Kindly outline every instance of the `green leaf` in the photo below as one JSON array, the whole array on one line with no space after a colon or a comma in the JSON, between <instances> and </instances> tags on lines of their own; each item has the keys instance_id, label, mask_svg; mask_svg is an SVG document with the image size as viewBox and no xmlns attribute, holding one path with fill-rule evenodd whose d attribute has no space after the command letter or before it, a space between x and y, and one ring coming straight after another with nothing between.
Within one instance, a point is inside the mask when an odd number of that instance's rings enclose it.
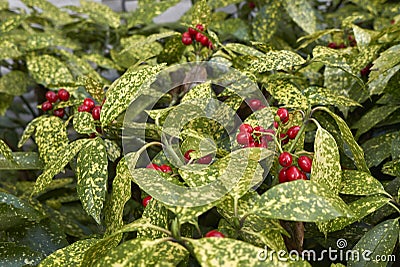
<instances>
[{"instance_id":1,"label":"green leaf","mask_svg":"<svg viewBox=\"0 0 400 267\"><path fill-rule=\"evenodd\" d=\"M0 78L0 92L15 96L17 96L21 95L25 93L29 84L29 78L25 72L20 71L16 70L11 71Z\"/></svg>"},{"instance_id":2,"label":"green leaf","mask_svg":"<svg viewBox=\"0 0 400 267\"><path fill-rule=\"evenodd\" d=\"M206 0L198 0L193 6L191 12L191 25L196 26L197 24L201 24L206 28L207 28L210 22L211 14L211 9Z\"/></svg>"},{"instance_id":3,"label":"green leaf","mask_svg":"<svg viewBox=\"0 0 400 267\"><path fill-rule=\"evenodd\" d=\"M140 89L143 84L150 84L154 78L157 73L165 66L163 65L157 65L157 66L145 68L137 71L131 69L126 72L118 79L113 83L111 85L107 92L106 96L107 100L104 104L102 108L101 117L101 123L105 125L109 124L113 120L128 107L131 102L140 94Z\"/></svg>"},{"instance_id":4,"label":"green leaf","mask_svg":"<svg viewBox=\"0 0 400 267\"><path fill-rule=\"evenodd\" d=\"M27 39L26 41L26 45L24 46L24 50L27 51L39 50L49 48L63 47L71 49L78 49L81 47L76 43L74 42L70 39L65 36L62 36L54 32L47 33L45 32L43 33L35 33L34 35L30 35Z\"/></svg>"},{"instance_id":5,"label":"green leaf","mask_svg":"<svg viewBox=\"0 0 400 267\"><path fill-rule=\"evenodd\" d=\"M380 163L391 155L391 143L394 138L395 138L397 133L387 133L370 139L365 142L362 146L362 147L365 152L365 157L367 165L367 166L371 167L374 166L378 166Z\"/></svg>"},{"instance_id":6,"label":"green leaf","mask_svg":"<svg viewBox=\"0 0 400 267\"><path fill-rule=\"evenodd\" d=\"M380 122L385 120L387 117L398 109L399 109L399 106L391 106L383 105L385 106L376 107L372 109L363 115L352 127L353 129L357 129L356 138L360 137L362 134L367 132L375 126Z\"/></svg>"},{"instance_id":7,"label":"green leaf","mask_svg":"<svg viewBox=\"0 0 400 267\"><path fill-rule=\"evenodd\" d=\"M285 220L309 222L316 222L327 221L339 217L347 217L351 216L351 212L345 203L325 185L316 183L311 181L298 180L274 186L263 194L259 201L253 209L253 213L254 213L262 217Z\"/></svg>"},{"instance_id":8,"label":"green leaf","mask_svg":"<svg viewBox=\"0 0 400 267\"><path fill-rule=\"evenodd\" d=\"M77 182L77 192L85 211L95 219L98 224L100 224L100 217L106 195L107 187L108 171L107 166L108 164L107 155L104 142L99 136L97 138L90 140L80 151L77 158L77 166L76 170Z\"/></svg>"},{"instance_id":9,"label":"green leaf","mask_svg":"<svg viewBox=\"0 0 400 267\"><path fill-rule=\"evenodd\" d=\"M319 184L323 184L327 186L334 194L338 194L340 189L340 185L342 178L341 172L340 157L338 148L335 140L331 134L323 128L319 126L316 132L314 144L314 154L311 173L311 180Z\"/></svg>"},{"instance_id":10,"label":"green leaf","mask_svg":"<svg viewBox=\"0 0 400 267\"><path fill-rule=\"evenodd\" d=\"M64 25L73 22L73 20L67 12L62 11L62 10L51 3L45 0L22 0L23 3L29 7L36 7L40 8L42 17L49 19L56 25Z\"/></svg>"},{"instance_id":11,"label":"green leaf","mask_svg":"<svg viewBox=\"0 0 400 267\"><path fill-rule=\"evenodd\" d=\"M87 139L80 139L71 143L60 151L56 156L54 160L53 158L46 166L44 171L37 179L32 194L37 194L43 191L51 182L53 177L57 174L61 172L64 168L75 156L80 150L89 144L91 140Z\"/></svg>"},{"instance_id":12,"label":"green leaf","mask_svg":"<svg viewBox=\"0 0 400 267\"><path fill-rule=\"evenodd\" d=\"M181 101L182 102L190 102L190 100L216 98L215 94L211 87L211 81L207 81L207 82L202 83L195 86L188 91L184 96Z\"/></svg>"},{"instance_id":13,"label":"green leaf","mask_svg":"<svg viewBox=\"0 0 400 267\"><path fill-rule=\"evenodd\" d=\"M74 114L73 123L74 128L78 133L83 134L89 134L94 133L96 132L96 128L94 122L94 120L91 113L87 112L78 112Z\"/></svg>"},{"instance_id":14,"label":"green leaf","mask_svg":"<svg viewBox=\"0 0 400 267\"><path fill-rule=\"evenodd\" d=\"M326 230L326 232L332 232L340 230L351 224L361 220L368 215L379 209L390 202L390 198L379 196L368 196L359 199L355 201L348 204L349 208L353 213L355 217L348 217L344 218L342 217L334 219L331 221L319 224L319 228L322 228Z\"/></svg>"},{"instance_id":15,"label":"green leaf","mask_svg":"<svg viewBox=\"0 0 400 267\"><path fill-rule=\"evenodd\" d=\"M7 94L1 93L0 94L0 116L4 116L7 110L12 103L14 98L13 96Z\"/></svg>"},{"instance_id":16,"label":"green leaf","mask_svg":"<svg viewBox=\"0 0 400 267\"><path fill-rule=\"evenodd\" d=\"M360 171L350 170L343 170L342 173L341 187L340 192L341 194L356 195L364 195L383 194L387 194L383 187L383 185L376 179L368 173Z\"/></svg>"},{"instance_id":17,"label":"green leaf","mask_svg":"<svg viewBox=\"0 0 400 267\"><path fill-rule=\"evenodd\" d=\"M79 79L84 85L87 92L96 100L100 103L104 100L105 96L105 93L103 87L104 85L96 80L88 76L83 76L79 77Z\"/></svg>"},{"instance_id":18,"label":"green leaf","mask_svg":"<svg viewBox=\"0 0 400 267\"><path fill-rule=\"evenodd\" d=\"M0 242L0 265L10 267L17 267L29 265L36 265L40 262L44 255L29 248L25 246L20 246L12 242Z\"/></svg>"},{"instance_id":19,"label":"green leaf","mask_svg":"<svg viewBox=\"0 0 400 267\"><path fill-rule=\"evenodd\" d=\"M383 255L391 255L399 237L399 223L398 219L391 219L382 222L366 233L358 242L352 249L358 251L360 256L367 250L371 252L367 254L367 260L365 257L361 257L358 259L349 259L348 264L349 267L358 266L379 266L383 267L387 266L387 262L383 261L379 261Z\"/></svg>"},{"instance_id":20,"label":"green leaf","mask_svg":"<svg viewBox=\"0 0 400 267\"><path fill-rule=\"evenodd\" d=\"M136 238L128 241L109 251L104 257L99 259L94 266L168 266L176 266L188 255L188 251L183 247L177 243L169 241L165 239L149 240L140 238Z\"/></svg>"},{"instance_id":21,"label":"green leaf","mask_svg":"<svg viewBox=\"0 0 400 267\"><path fill-rule=\"evenodd\" d=\"M7 159L4 157L0 155L0 170L38 170L43 169L44 165L39 156L37 152L14 152L13 154L12 152L13 162L11 162Z\"/></svg>"},{"instance_id":22,"label":"green leaf","mask_svg":"<svg viewBox=\"0 0 400 267\"><path fill-rule=\"evenodd\" d=\"M52 56L48 55L42 55L36 56L28 57L27 62L27 66L30 73L37 83L41 84L47 88L58 89L57 85L62 84L69 84L74 82L73 78L70 72L64 63L58 59Z\"/></svg>"},{"instance_id":23,"label":"green leaf","mask_svg":"<svg viewBox=\"0 0 400 267\"><path fill-rule=\"evenodd\" d=\"M295 53L290 51L284 50L278 51L271 51L262 56L257 57L252 60L250 65L247 70L251 72L255 72L262 73L267 71L278 70L291 70L294 66L303 65L306 61L302 57Z\"/></svg>"},{"instance_id":24,"label":"green leaf","mask_svg":"<svg viewBox=\"0 0 400 267\"><path fill-rule=\"evenodd\" d=\"M106 207L105 212L106 236L111 234L123 226L123 215L124 207L127 202L131 197L131 176L129 171L126 165L125 158L122 158L118 163L116 170L116 175L113 181L112 187L112 191L109 202Z\"/></svg>"},{"instance_id":25,"label":"green leaf","mask_svg":"<svg viewBox=\"0 0 400 267\"><path fill-rule=\"evenodd\" d=\"M14 14L14 15L10 17L3 20L3 18L0 26L0 32L5 33L9 32L16 28L20 26L20 25L26 18L26 16ZM6 40L7 44L4 44L4 47L6 47L13 43L11 42L7 42Z\"/></svg>"},{"instance_id":26,"label":"green leaf","mask_svg":"<svg viewBox=\"0 0 400 267\"><path fill-rule=\"evenodd\" d=\"M242 2L241 0L209 0L208 3L210 6L210 7L214 9L224 7L232 4L236 4Z\"/></svg>"},{"instance_id":27,"label":"green leaf","mask_svg":"<svg viewBox=\"0 0 400 267\"><path fill-rule=\"evenodd\" d=\"M277 29L279 20L281 18L281 14L282 2L278 1L269 0L264 4L256 14L252 24L252 29L253 39L262 42L267 42L271 40Z\"/></svg>"},{"instance_id":28,"label":"green leaf","mask_svg":"<svg viewBox=\"0 0 400 267\"><path fill-rule=\"evenodd\" d=\"M353 100L342 95L340 95L334 91L327 88L313 86L305 89L302 92L307 98L311 106L312 105L331 105L339 107L343 107L360 106L360 104Z\"/></svg>"},{"instance_id":29,"label":"green leaf","mask_svg":"<svg viewBox=\"0 0 400 267\"><path fill-rule=\"evenodd\" d=\"M108 6L100 3L90 1L80 0L80 4L83 10L83 12L87 13L91 19L95 21L96 23L106 25L111 27L112 28L118 28L120 25L120 16L115 12Z\"/></svg>"},{"instance_id":30,"label":"green leaf","mask_svg":"<svg viewBox=\"0 0 400 267\"><path fill-rule=\"evenodd\" d=\"M0 44L0 58L1 60L17 58L21 56L22 56L22 54L19 50L17 46L13 43L6 40L2 40Z\"/></svg>"},{"instance_id":31,"label":"green leaf","mask_svg":"<svg viewBox=\"0 0 400 267\"><path fill-rule=\"evenodd\" d=\"M179 0L168 0L157 2L146 0L145 1L141 0L138 7L134 12L130 13L132 14L128 17L127 28L129 29L140 24L149 24L153 22L153 18L161 14L169 8L175 5L181 1Z\"/></svg>"},{"instance_id":32,"label":"green leaf","mask_svg":"<svg viewBox=\"0 0 400 267\"><path fill-rule=\"evenodd\" d=\"M0 139L0 155L2 155L9 161L15 163L12 153L12 151L4 141Z\"/></svg>"},{"instance_id":33,"label":"green leaf","mask_svg":"<svg viewBox=\"0 0 400 267\"><path fill-rule=\"evenodd\" d=\"M38 212L28 203L11 194L9 194L4 192L0 192L0 210L2 215L0 218L0 229L2 230L20 225L21 224L28 221L39 221L44 217Z\"/></svg>"},{"instance_id":34,"label":"green leaf","mask_svg":"<svg viewBox=\"0 0 400 267\"><path fill-rule=\"evenodd\" d=\"M289 82L285 80L273 80L275 81L270 81L266 84L266 88L279 103L285 105L285 107L290 108L305 110L307 110L309 105L308 100L294 84Z\"/></svg>"},{"instance_id":35,"label":"green leaf","mask_svg":"<svg viewBox=\"0 0 400 267\"><path fill-rule=\"evenodd\" d=\"M80 240L70 245L56 251L44 259L39 265L39 267L49 267L70 266L74 266L78 267L81 266L81 262L84 254L92 245L96 244L100 240L92 238L93 239L88 239Z\"/></svg>"},{"instance_id":36,"label":"green leaf","mask_svg":"<svg viewBox=\"0 0 400 267\"><path fill-rule=\"evenodd\" d=\"M229 43L225 45L225 48L230 50L234 52L242 55L246 55L258 57L262 56L265 54L260 51L252 47L244 45L245 44L235 43Z\"/></svg>"},{"instance_id":37,"label":"green leaf","mask_svg":"<svg viewBox=\"0 0 400 267\"><path fill-rule=\"evenodd\" d=\"M205 266L264 266L268 264L272 266L311 266L306 262L278 261L278 257L271 257L271 251L266 251L262 248L257 247L245 242L228 238L202 238L197 240L191 239L187 239L193 247L193 249L196 259ZM260 257L261 259L265 256L264 261L257 258Z\"/></svg>"},{"instance_id":38,"label":"green leaf","mask_svg":"<svg viewBox=\"0 0 400 267\"><path fill-rule=\"evenodd\" d=\"M158 201L152 198L146 207L143 213L142 218L149 222L150 224L158 226L162 228L167 229L169 225L170 216L167 209ZM154 239L165 237L166 235L165 233L149 228L143 228L139 229L137 234L140 239L140 237Z\"/></svg>"},{"instance_id":39,"label":"green leaf","mask_svg":"<svg viewBox=\"0 0 400 267\"><path fill-rule=\"evenodd\" d=\"M285 6L286 10L295 23L297 23L303 30L309 34L315 33L318 29L316 12L311 5L309 1L305 0L285 0Z\"/></svg>"},{"instance_id":40,"label":"green leaf","mask_svg":"<svg viewBox=\"0 0 400 267\"><path fill-rule=\"evenodd\" d=\"M118 142L108 139L104 139L104 141L107 153L109 160L114 162L115 161L121 156L121 149L117 143Z\"/></svg>"},{"instance_id":41,"label":"green leaf","mask_svg":"<svg viewBox=\"0 0 400 267\"><path fill-rule=\"evenodd\" d=\"M393 176L400 177L400 159L396 159L398 160L395 160L385 163L382 169L382 172L389 175Z\"/></svg>"},{"instance_id":42,"label":"green leaf","mask_svg":"<svg viewBox=\"0 0 400 267\"><path fill-rule=\"evenodd\" d=\"M350 149L353 155L355 163L357 167L360 171L363 171L369 173L369 169L365 159L364 156L364 152L363 150L358 144L355 140L348 126L344 120L333 112L326 108L322 107L319 109L326 111L335 121L341 133L341 136L345 142L346 142Z\"/></svg>"},{"instance_id":43,"label":"green leaf","mask_svg":"<svg viewBox=\"0 0 400 267\"><path fill-rule=\"evenodd\" d=\"M305 48L312 43L317 41L319 39L325 35L331 34L334 33L339 33L343 31L340 29L326 29L328 30L323 30L317 31L311 34L304 36L300 37L297 41L298 43L304 40L306 41L300 45L297 49L300 49Z\"/></svg>"}]
</instances>

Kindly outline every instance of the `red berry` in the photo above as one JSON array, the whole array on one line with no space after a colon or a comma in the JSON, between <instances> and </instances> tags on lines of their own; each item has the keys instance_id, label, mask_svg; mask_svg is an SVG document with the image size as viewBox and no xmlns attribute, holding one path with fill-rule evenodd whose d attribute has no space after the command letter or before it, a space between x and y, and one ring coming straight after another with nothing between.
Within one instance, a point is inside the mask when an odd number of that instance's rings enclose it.
<instances>
[{"instance_id":1,"label":"red berry","mask_svg":"<svg viewBox=\"0 0 400 267\"><path fill-rule=\"evenodd\" d=\"M78 112L90 112L90 108L87 106L83 104L78 107Z\"/></svg>"},{"instance_id":2,"label":"red berry","mask_svg":"<svg viewBox=\"0 0 400 267\"><path fill-rule=\"evenodd\" d=\"M208 46L208 48L211 50L215 49L214 48L212 43L209 39Z\"/></svg>"},{"instance_id":3,"label":"red berry","mask_svg":"<svg viewBox=\"0 0 400 267\"><path fill-rule=\"evenodd\" d=\"M204 46L208 46L209 40L207 37L208 36L203 35L200 39L200 43Z\"/></svg>"},{"instance_id":4,"label":"red berry","mask_svg":"<svg viewBox=\"0 0 400 267\"><path fill-rule=\"evenodd\" d=\"M212 155L207 155L203 157L202 157L199 159L197 161L198 164L209 164L212 160L213 159Z\"/></svg>"},{"instance_id":5,"label":"red berry","mask_svg":"<svg viewBox=\"0 0 400 267\"><path fill-rule=\"evenodd\" d=\"M248 145L254 142L254 140L250 133L246 132L241 132L237 135L236 139L238 143L239 144L244 145Z\"/></svg>"},{"instance_id":6,"label":"red berry","mask_svg":"<svg viewBox=\"0 0 400 267\"><path fill-rule=\"evenodd\" d=\"M288 167L289 166L292 164L293 159L291 154L287 152L282 152L284 153L281 153L278 159L280 165L284 167Z\"/></svg>"},{"instance_id":7,"label":"red berry","mask_svg":"<svg viewBox=\"0 0 400 267\"><path fill-rule=\"evenodd\" d=\"M330 48L335 49L337 48L337 44L334 42L330 42L327 46Z\"/></svg>"},{"instance_id":8,"label":"red berry","mask_svg":"<svg viewBox=\"0 0 400 267\"><path fill-rule=\"evenodd\" d=\"M309 157L305 156L300 156L297 161L297 162L299 166L304 172L309 173L311 172L312 162L312 161Z\"/></svg>"},{"instance_id":9,"label":"red berry","mask_svg":"<svg viewBox=\"0 0 400 267\"><path fill-rule=\"evenodd\" d=\"M256 131L262 133L262 132L266 132L266 131L263 127L259 126L255 126L257 127L254 127L254 131ZM257 134L255 135L259 135L261 134Z\"/></svg>"},{"instance_id":10,"label":"red berry","mask_svg":"<svg viewBox=\"0 0 400 267\"><path fill-rule=\"evenodd\" d=\"M65 113L65 112L64 108L60 108L53 111L53 113L54 115L61 118L64 117Z\"/></svg>"},{"instance_id":11,"label":"red berry","mask_svg":"<svg viewBox=\"0 0 400 267\"><path fill-rule=\"evenodd\" d=\"M282 123L286 123L289 119L289 113L287 109L285 108L279 108L276 113Z\"/></svg>"},{"instance_id":12,"label":"red berry","mask_svg":"<svg viewBox=\"0 0 400 267\"><path fill-rule=\"evenodd\" d=\"M204 26L201 24L197 24L196 26L196 30L197 29L200 31L204 31Z\"/></svg>"},{"instance_id":13,"label":"red berry","mask_svg":"<svg viewBox=\"0 0 400 267\"><path fill-rule=\"evenodd\" d=\"M204 36L202 33L198 32L195 37L195 39L197 42L201 42L201 41Z\"/></svg>"},{"instance_id":14,"label":"red berry","mask_svg":"<svg viewBox=\"0 0 400 267\"><path fill-rule=\"evenodd\" d=\"M286 134L288 135L289 139L295 139L300 129L300 126L293 126L289 128Z\"/></svg>"},{"instance_id":15,"label":"red berry","mask_svg":"<svg viewBox=\"0 0 400 267\"><path fill-rule=\"evenodd\" d=\"M184 157L184 158L186 162L190 161L191 157L190 158L190 153L194 151L195 150L189 150L185 152Z\"/></svg>"},{"instance_id":16,"label":"red berry","mask_svg":"<svg viewBox=\"0 0 400 267\"><path fill-rule=\"evenodd\" d=\"M157 170L158 171L162 171L162 169L157 164L153 163L149 163L146 167L146 168L151 169Z\"/></svg>"},{"instance_id":17,"label":"red berry","mask_svg":"<svg viewBox=\"0 0 400 267\"><path fill-rule=\"evenodd\" d=\"M295 166L290 166L286 171L286 176L288 181L292 181L297 180L302 178L301 171Z\"/></svg>"},{"instance_id":18,"label":"red berry","mask_svg":"<svg viewBox=\"0 0 400 267\"><path fill-rule=\"evenodd\" d=\"M343 43L342 43L338 45L338 48L341 49L346 48L346 45Z\"/></svg>"},{"instance_id":19,"label":"red berry","mask_svg":"<svg viewBox=\"0 0 400 267\"><path fill-rule=\"evenodd\" d=\"M182 32L182 37L186 37L191 38L191 36L189 32L184 32L183 34Z\"/></svg>"},{"instance_id":20,"label":"red berry","mask_svg":"<svg viewBox=\"0 0 400 267\"><path fill-rule=\"evenodd\" d=\"M276 121L274 121L274 128L278 129L279 127L279 123Z\"/></svg>"},{"instance_id":21,"label":"red berry","mask_svg":"<svg viewBox=\"0 0 400 267\"><path fill-rule=\"evenodd\" d=\"M94 120L100 120L100 118L101 106L95 106L92 111L92 116Z\"/></svg>"},{"instance_id":22,"label":"red berry","mask_svg":"<svg viewBox=\"0 0 400 267\"><path fill-rule=\"evenodd\" d=\"M145 197L142 201L142 204L145 208L147 206L152 198L151 196L149 196Z\"/></svg>"},{"instance_id":23,"label":"red berry","mask_svg":"<svg viewBox=\"0 0 400 267\"><path fill-rule=\"evenodd\" d=\"M43 111L48 111L52 109L53 109L53 107L52 103L51 103L48 101L45 102L41 104L43 105L41 107Z\"/></svg>"},{"instance_id":24,"label":"red berry","mask_svg":"<svg viewBox=\"0 0 400 267\"><path fill-rule=\"evenodd\" d=\"M367 66L363 68L360 72L361 76L366 77L368 77L371 71L372 64L368 64Z\"/></svg>"},{"instance_id":25,"label":"red berry","mask_svg":"<svg viewBox=\"0 0 400 267\"><path fill-rule=\"evenodd\" d=\"M60 89L58 92L58 98L62 101L68 101L70 97L70 95L68 91L64 89Z\"/></svg>"},{"instance_id":26,"label":"red berry","mask_svg":"<svg viewBox=\"0 0 400 267\"><path fill-rule=\"evenodd\" d=\"M158 167L160 168L162 172L167 173L172 173L172 168L168 165L164 164Z\"/></svg>"},{"instance_id":27,"label":"red berry","mask_svg":"<svg viewBox=\"0 0 400 267\"><path fill-rule=\"evenodd\" d=\"M390 21L390 24L393 24L391 25L395 24L396 21L393 19Z\"/></svg>"},{"instance_id":28,"label":"red berry","mask_svg":"<svg viewBox=\"0 0 400 267\"><path fill-rule=\"evenodd\" d=\"M302 170L300 173L301 177L299 178L303 180L308 180L307 176Z\"/></svg>"},{"instance_id":29,"label":"red berry","mask_svg":"<svg viewBox=\"0 0 400 267\"><path fill-rule=\"evenodd\" d=\"M213 237L224 238L225 236L220 232L216 230L212 230L210 231L207 233L206 233L205 237L210 238L208 237Z\"/></svg>"},{"instance_id":30,"label":"red berry","mask_svg":"<svg viewBox=\"0 0 400 267\"><path fill-rule=\"evenodd\" d=\"M197 32L198 31L193 28L189 27L188 30L188 34L189 32L190 36L194 38L196 36Z\"/></svg>"},{"instance_id":31,"label":"red berry","mask_svg":"<svg viewBox=\"0 0 400 267\"><path fill-rule=\"evenodd\" d=\"M83 102L83 105L85 105L89 107L90 111L95 107L95 102L90 98L85 98Z\"/></svg>"},{"instance_id":32,"label":"red berry","mask_svg":"<svg viewBox=\"0 0 400 267\"><path fill-rule=\"evenodd\" d=\"M287 178L286 174L286 170L289 168L285 167L281 169L279 173L278 180L279 178L279 183L283 183L288 181Z\"/></svg>"},{"instance_id":33,"label":"red berry","mask_svg":"<svg viewBox=\"0 0 400 267\"><path fill-rule=\"evenodd\" d=\"M192 39L189 37L182 36L182 43L185 45L191 45L192 43Z\"/></svg>"},{"instance_id":34,"label":"red berry","mask_svg":"<svg viewBox=\"0 0 400 267\"><path fill-rule=\"evenodd\" d=\"M248 5L250 9L254 9L256 5L255 4L254 2L249 2Z\"/></svg>"},{"instance_id":35,"label":"red berry","mask_svg":"<svg viewBox=\"0 0 400 267\"><path fill-rule=\"evenodd\" d=\"M240 132L244 132L251 133L253 132L253 129L251 125L247 124L241 124L239 128Z\"/></svg>"},{"instance_id":36,"label":"red berry","mask_svg":"<svg viewBox=\"0 0 400 267\"><path fill-rule=\"evenodd\" d=\"M259 141L255 143L255 146L258 147L268 148L268 144L267 140L265 136L262 136Z\"/></svg>"},{"instance_id":37,"label":"red berry","mask_svg":"<svg viewBox=\"0 0 400 267\"><path fill-rule=\"evenodd\" d=\"M256 99L250 99L248 102L248 104L251 109L256 111L257 110L261 109L261 108L263 105L261 101L262 100Z\"/></svg>"},{"instance_id":38,"label":"red berry","mask_svg":"<svg viewBox=\"0 0 400 267\"><path fill-rule=\"evenodd\" d=\"M46 92L45 96L47 100L51 103L55 103L58 99L58 95L53 91L49 91L47 92Z\"/></svg>"},{"instance_id":39,"label":"red berry","mask_svg":"<svg viewBox=\"0 0 400 267\"><path fill-rule=\"evenodd\" d=\"M281 144L284 145L288 143L289 141L289 139L285 133L280 133L279 136L280 141L281 139Z\"/></svg>"},{"instance_id":40,"label":"red berry","mask_svg":"<svg viewBox=\"0 0 400 267\"><path fill-rule=\"evenodd\" d=\"M264 135L267 141L273 141L273 139L274 139L272 135L275 135L275 131L271 129L264 130L266 131L264 132L268 133L268 135Z\"/></svg>"}]
</instances>

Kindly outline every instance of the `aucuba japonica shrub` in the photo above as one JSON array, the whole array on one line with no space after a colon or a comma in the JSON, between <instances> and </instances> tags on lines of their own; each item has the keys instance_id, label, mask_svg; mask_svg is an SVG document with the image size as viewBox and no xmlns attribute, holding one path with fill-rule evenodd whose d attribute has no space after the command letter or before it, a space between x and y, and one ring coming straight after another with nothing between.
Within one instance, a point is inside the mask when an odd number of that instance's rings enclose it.
<instances>
[{"instance_id":1,"label":"aucuba japonica shrub","mask_svg":"<svg viewBox=\"0 0 400 267\"><path fill-rule=\"evenodd\" d=\"M397 258L390 257L378 262L378 256L399 256L400 120L398 85L400 62L400 4L395 1L328 1L326 6L314 0L256 1L200 0L175 23L154 25L153 18L180 1L139 1L139 8L130 13L117 13L98 3L82 1L80 6L58 8L43 0L22 0L28 10L9 8L7 2L0 3L0 54L1 58L0 97L1 128L0 155L0 266L151 266L155 265L178 266L306 266L322 264L334 266L391 266ZM302 252L313 250L319 255L329 247L345 253L349 251L370 251L369 259L302 257ZM218 9L232 4L236 8L232 15ZM273 253L281 250L286 253L283 260ZM300 257L288 257L296 251Z\"/></svg>"}]
</instances>

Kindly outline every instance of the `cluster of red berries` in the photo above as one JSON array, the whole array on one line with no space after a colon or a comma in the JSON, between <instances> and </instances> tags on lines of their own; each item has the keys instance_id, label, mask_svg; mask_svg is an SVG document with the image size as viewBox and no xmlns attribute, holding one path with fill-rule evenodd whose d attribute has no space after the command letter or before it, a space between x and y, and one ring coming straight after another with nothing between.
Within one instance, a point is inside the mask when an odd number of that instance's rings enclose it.
<instances>
[{"instance_id":1,"label":"cluster of red berries","mask_svg":"<svg viewBox=\"0 0 400 267\"><path fill-rule=\"evenodd\" d=\"M158 170L156 171L161 171L165 173L171 173L173 172L171 167L168 165L164 164L162 165L158 165L154 163L151 163L147 165L146 168L151 169Z\"/></svg>"},{"instance_id":2,"label":"cluster of red berries","mask_svg":"<svg viewBox=\"0 0 400 267\"><path fill-rule=\"evenodd\" d=\"M45 96L47 100L43 104L42 102L41 109L44 111L48 111L53 109L53 104L57 102L58 100L63 101L68 101L70 97L70 95L68 91L64 89L60 89L57 93L53 91L50 91L46 92ZM61 118L64 117L65 113L65 109L64 108L61 108L53 110L53 115L54 115Z\"/></svg>"},{"instance_id":3,"label":"cluster of red berries","mask_svg":"<svg viewBox=\"0 0 400 267\"><path fill-rule=\"evenodd\" d=\"M347 48L346 44L344 43L342 43L338 44L334 42L331 42L326 46L333 49L342 49ZM348 39L349 46L353 47L357 46L357 43L354 37L355 36L350 35L349 34Z\"/></svg>"},{"instance_id":4,"label":"cluster of red berries","mask_svg":"<svg viewBox=\"0 0 400 267\"><path fill-rule=\"evenodd\" d=\"M204 156L200 158L195 161L198 164L208 164L212 162L213 158L211 154ZM189 150L185 152L184 157L186 163L188 163L191 159L190 153L194 152L196 150Z\"/></svg>"},{"instance_id":5,"label":"cluster of red berries","mask_svg":"<svg viewBox=\"0 0 400 267\"><path fill-rule=\"evenodd\" d=\"M289 128L287 132L285 133L280 133L279 135L279 139L282 145L284 145L288 143L290 139L295 139L301 127L297 126L292 126L294 127ZM278 129L280 124L286 124L289 120L289 113L287 109L285 108L279 108L276 113L276 115L274 121L274 127Z\"/></svg>"},{"instance_id":6,"label":"cluster of red berries","mask_svg":"<svg viewBox=\"0 0 400 267\"><path fill-rule=\"evenodd\" d=\"M78 108L78 112L87 112L91 113L94 120L100 120L100 114L102 106L96 106L94 100L93 100L90 98L85 98L83 102Z\"/></svg>"},{"instance_id":7,"label":"cluster of red berries","mask_svg":"<svg viewBox=\"0 0 400 267\"><path fill-rule=\"evenodd\" d=\"M197 24L195 28L189 27L187 32L182 33L182 43L185 45L190 45L192 44L194 40L199 43L200 43L204 46L210 48L208 49L213 49L213 46L211 41L201 32L204 32L204 26L200 24Z\"/></svg>"},{"instance_id":8,"label":"cluster of red berries","mask_svg":"<svg viewBox=\"0 0 400 267\"><path fill-rule=\"evenodd\" d=\"M223 238L226 236L224 235L220 232L216 230L212 230L208 232L207 232L205 236L206 237L208 238L213 237Z\"/></svg>"},{"instance_id":9,"label":"cluster of red berries","mask_svg":"<svg viewBox=\"0 0 400 267\"><path fill-rule=\"evenodd\" d=\"M267 148L268 146L268 142L273 141L273 135L275 135L275 130L265 129L261 126L257 126L253 128L251 125L247 124L241 124L239 128L239 132L237 136L236 137L238 144L242 145L245 147L260 147Z\"/></svg>"},{"instance_id":10,"label":"cluster of red berries","mask_svg":"<svg viewBox=\"0 0 400 267\"><path fill-rule=\"evenodd\" d=\"M293 161L293 159L292 155L288 152L282 152L278 158L279 163L283 168L280 170L279 175L279 182L282 183L290 181L298 180L300 179L307 180L307 176L306 173L311 173L312 161L309 157L305 156L300 156L297 160L297 165L299 166L292 165Z\"/></svg>"}]
</instances>

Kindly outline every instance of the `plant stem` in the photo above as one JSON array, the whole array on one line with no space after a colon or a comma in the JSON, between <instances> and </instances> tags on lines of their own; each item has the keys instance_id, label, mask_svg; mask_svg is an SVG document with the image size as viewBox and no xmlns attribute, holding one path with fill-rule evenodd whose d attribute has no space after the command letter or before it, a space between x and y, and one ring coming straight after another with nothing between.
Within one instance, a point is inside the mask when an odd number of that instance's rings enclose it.
<instances>
[{"instance_id":1,"label":"plant stem","mask_svg":"<svg viewBox=\"0 0 400 267\"><path fill-rule=\"evenodd\" d=\"M297 143L301 136L304 132L306 128L306 126L308 122L308 120L306 120L302 125L293 142L290 147L288 151L291 153L295 152L294 151L294 149Z\"/></svg>"},{"instance_id":2,"label":"plant stem","mask_svg":"<svg viewBox=\"0 0 400 267\"><path fill-rule=\"evenodd\" d=\"M37 115L31 107L26 99L21 94L20 98L24 103L27 107L34 118L38 117L37 116Z\"/></svg>"}]
</instances>

